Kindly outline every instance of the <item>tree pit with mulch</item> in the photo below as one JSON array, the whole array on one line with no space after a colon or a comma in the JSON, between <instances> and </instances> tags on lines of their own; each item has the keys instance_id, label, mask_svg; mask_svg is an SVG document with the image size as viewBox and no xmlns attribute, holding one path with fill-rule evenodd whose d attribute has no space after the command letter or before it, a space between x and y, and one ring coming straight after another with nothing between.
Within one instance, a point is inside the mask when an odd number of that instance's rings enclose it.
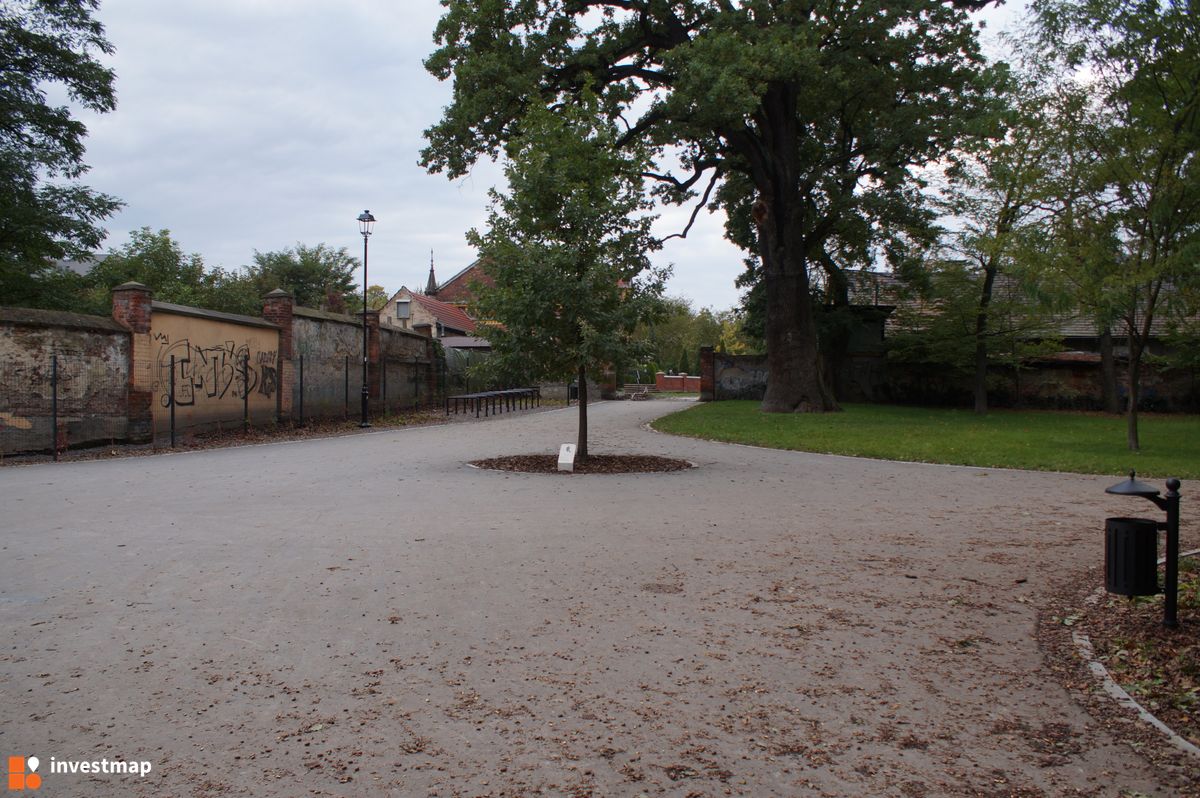
<instances>
[{"instance_id":1,"label":"tree pit with mulch","mask_svg":"<svg viewBox=\"0 0 1200 798\"><path fill-rule=\"evenodd\" d=\"M558 471L558 454L524 454L498 457L475 461L469 464L478 468L528 473L559 474L565 475L578 474L614 474L647 473L681 471L695 466L686 460L650 455L620 454L613 455L593 454L582 460L576 460L573 473Z\"/></svg>"}]
</instances>

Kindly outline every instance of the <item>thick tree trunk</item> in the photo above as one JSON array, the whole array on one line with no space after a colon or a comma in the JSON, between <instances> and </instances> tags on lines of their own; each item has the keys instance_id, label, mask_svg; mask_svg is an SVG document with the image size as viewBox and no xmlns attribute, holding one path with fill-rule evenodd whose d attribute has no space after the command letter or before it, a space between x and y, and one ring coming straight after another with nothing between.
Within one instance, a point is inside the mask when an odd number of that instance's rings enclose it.
<instances>
[{"instance_id":1,"label":"thick tree trunk","mask_svg":"<svg viewBox=\"0 0 1200 798\"><path fill-rule=\"evenodd\" d=\"M978 414L986 414L988 410L987 381L988 371L988 350L987 345L988 323L988 315L997 269L993 267L984 267L984 279L975 326L975 366L974 389L974 412Z\"/></svg>"},{"instance_id":2,"label":"thick tree trunk","mask_svg":"<svg viewBox=\"0 0 1200 798\"><path fill-rule=\"evenodd\" d=\"M766 340L768 371L768 384L761 408L763 412L825 412L840 410L823 377L814 308L811 297L807 265L800 236L786 229L797 225L776 219L767 203L760 199L755 205L754 218L758 228L766 295Z\"/></svg>"},{"instance_id":3,"label":"thick tree trunk","mask_svg":"<svg viewBox=\"0 0 1200 798\"><path fill-rule=\"evenodd\" d=\"M588 402L587 389L586 369L582 365L578 371L578 398L579 414L576 459L580 461L586 460L588 456L587 443L587 406Z\"/></svg>"},{"instance_id":4,"label":"thick tree trunk","mask_svg":"<svg viewBox=\"0 0 1200 798\"><path fill-rule=\"evenodd\" d=\"M1100 332L1099 341L1101 360L1102 400L1104 411L1116 415L1121 413L1117 388L1117 372L1113 348L1111 329L1106 325Z\"/></svg>"}]
</instances>

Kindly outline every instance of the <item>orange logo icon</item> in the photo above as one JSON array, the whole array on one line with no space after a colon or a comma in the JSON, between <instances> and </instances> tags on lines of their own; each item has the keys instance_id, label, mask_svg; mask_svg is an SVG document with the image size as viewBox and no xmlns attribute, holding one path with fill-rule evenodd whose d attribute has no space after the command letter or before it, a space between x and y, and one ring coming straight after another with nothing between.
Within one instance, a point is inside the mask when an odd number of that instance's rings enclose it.
<instances>
[{"instance_id":1,"label":"orange logo icon","mask_svg":"<svg viewBox=\"0 0 1200 798\"><path fill-rule=\"evenodd\" d=\"M35 772L40 763L37 757L9 756L8 761L8 791L38 790L42 783L42 777ZM29 772L25 772L27 767Z\"/></svg>"}]
</instances>

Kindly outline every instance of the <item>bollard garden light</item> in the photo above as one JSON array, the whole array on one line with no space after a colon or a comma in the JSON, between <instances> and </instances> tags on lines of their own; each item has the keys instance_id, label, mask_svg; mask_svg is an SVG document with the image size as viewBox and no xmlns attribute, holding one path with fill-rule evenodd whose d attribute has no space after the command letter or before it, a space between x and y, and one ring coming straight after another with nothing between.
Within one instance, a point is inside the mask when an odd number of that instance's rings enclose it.
<instances>
[{"instance_id":1,"label":"bollard garden light","mask_svg":"<svg viewBox=\"0 0 1200 798\"><path fill-rule=\"evenodd\" d=\"M363 290L364 304L362 313L363 331L361 420L359 426L364 428L370 426L368 415L369 392L368 383L368 327L367 323L368 299L368 282L367 271L368 239L372 232L373 225L376 220L369 210L365 210L357 218L364 243L363 270Z\"/></svg>"},{"instance_id":2,"label":"bollard garden light","mask_svg":"<svg viewBox=\"0 0 1200 798\"><path fill-rule=\"evenodd\" d=\"M1108 494L1140 497L1149 500L1166 513L1166 522L1132 518L1106 518L1106 590L1125 595L1149 595L1157 593L1157 531L1166 531L1165 571L1163 588L1164 598L1164 627L1177 628L1180 497L1181 480L1172 477L1166 481L1167 493L1164 498L1157 488L1137 480L1135 472L1131 471L1129 479L1105 489Z\"/></svg>"}]
</instances>

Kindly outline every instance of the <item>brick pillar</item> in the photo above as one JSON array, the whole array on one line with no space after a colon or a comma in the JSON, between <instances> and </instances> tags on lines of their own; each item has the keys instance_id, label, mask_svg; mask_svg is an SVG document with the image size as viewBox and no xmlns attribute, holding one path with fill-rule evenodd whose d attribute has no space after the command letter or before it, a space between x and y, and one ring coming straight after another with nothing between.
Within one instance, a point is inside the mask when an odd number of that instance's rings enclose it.
<instances>
[{"instance_id":1,"label":"brick pillar","mask_svg":"<svg viewBox=\"0 0 1200 798\"><path fill-rule=\"evenodd\" d=\"M714 401L716 397L715 392L715 368L714 349L710 346L700 347L700 401Z\"/></svg>"},{"instance_id":2,"label":"brick pillar","mask_svg":"<svg viewBox=\"0 0 1200 798\"><path fill-rule=\"evenodd\" d=\"M381 370L383 365L381 355L380 310L367 310L365 315L368 332L368 347L367 354L369 367L368 372L368 395L370 399L379 399L381 395Z\"/></svg>"},{"instance_id":3,"label":"brick pillar","mask_svg":"<svg viewBox=\"0 0 1200 798\"><path fill-rule=\"evenodd\" d=\"M666 383L666 376L665 372L659 371L655 373L655 384L658 391L664 391L668 390Z\"/></svg>"},{"instance_id":4,"label":"brick pillar","mask_svg":"<svg viewBox=\"0 0 1200 798\"><path fill-rule=\"evenodd\" d=\"M432 404L439 399L440 380L439 361L437 355L437 349L431 339L425 342L425 350L424 355L428 363L426 370L426 380L427 396Z\"/></svg>"},{"instance_id":5,"label":"brick pillar","mask_svg":"<svg viewBox=\"0 0 1200 798\"><path fill-rule=\"evenodd\" d=\"M127 439L131 442L153 441L153 395L154 375L151 338L152 293L145 285L135 282L128 282L114 288L112 292L112 315L114 320L131 332L131 339L127 408L128 428Z\"/></svg>"},{"instance_id":6,"label":"brick pillar","mask_svg":"<svg viewBox=\"0 0 1200 798\"><path fill-rule=\"evenodd\" d=\"M290 420L293 412L294 390L296 367L294 362L293 319L294 300L291 294L279 287L263 297L262 317L279 328L277 355L277 389L279 393L279 410L281 422Z\"/></svg>"}]
</instances>

